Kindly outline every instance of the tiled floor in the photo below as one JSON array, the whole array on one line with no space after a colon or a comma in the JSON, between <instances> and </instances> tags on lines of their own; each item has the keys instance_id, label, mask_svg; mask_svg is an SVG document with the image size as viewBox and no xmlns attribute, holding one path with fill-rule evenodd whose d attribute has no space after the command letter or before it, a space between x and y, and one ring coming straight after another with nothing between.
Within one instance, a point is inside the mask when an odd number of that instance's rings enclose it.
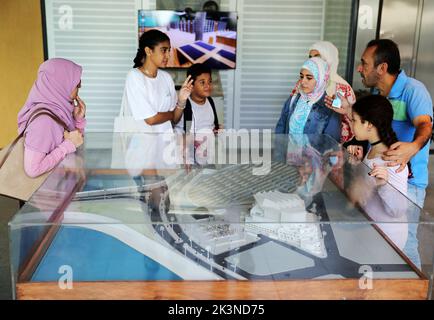
<instances>
[{"instance_id":1,"label":"tiled floor","mask_svg":"<svg viewBox=\"0 0 434 320\"><path fill-rule=\"evenodd\" d=\"M18 209L18 205L17 201L11 200L0 196L0 299L11 299L12 295L11 290L11 277L9 267L9 248L7 224L13 215ZM425 204L425 211L429 213L434 219L434 155L432 155L430 161L430 185L427 189ZM431 234L429 239L432 239Z\"/></svg>"}]
</instances>

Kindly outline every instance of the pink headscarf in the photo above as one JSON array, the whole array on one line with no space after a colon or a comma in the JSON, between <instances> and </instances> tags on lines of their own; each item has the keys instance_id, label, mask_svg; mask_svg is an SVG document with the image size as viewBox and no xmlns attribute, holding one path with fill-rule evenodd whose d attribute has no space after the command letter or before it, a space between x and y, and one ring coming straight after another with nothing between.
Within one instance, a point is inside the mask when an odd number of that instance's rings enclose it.
<instances>
[{"instance_id":1,"label":"pink headscarf","mask_svg":"<svg viewBox=\"0 0 434 320\"><path fill-rule=\"evenodd\" d=\"M70 98L72 91L80 83L82 72L82 67L69 60L59 58L56 58L45 61L39 68L37 78L31 89L26 102L18 114L18 133L22 133L29 118L35 110L42 107L48 109L65 122L69 130L74 130L75 126L73 115L73 110L74 106ZM55 122L50 121L46 125L58 126Z\"/></svg>"}]
</instances>

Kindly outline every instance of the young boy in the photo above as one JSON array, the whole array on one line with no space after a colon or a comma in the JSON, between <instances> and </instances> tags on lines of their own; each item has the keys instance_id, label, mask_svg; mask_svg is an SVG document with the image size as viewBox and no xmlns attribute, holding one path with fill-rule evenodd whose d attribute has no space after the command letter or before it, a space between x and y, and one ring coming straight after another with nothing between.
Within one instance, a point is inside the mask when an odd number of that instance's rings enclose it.
<instances>
[{"instance_id":1,"label":"young boy","mask_svg":"<svg viewBox=\"0 0 434 320\"><path fill-rule=\"evenodd\" d=\"M177 125L176 124L177 131L183 130L186 134L189 126L189 132L192 133L217 131L219 128L219 124L214 102L211 96L213 87L212 84L211 69L202 64L198 63L192 65L187 72L187 77L190 76L193 81L193 89L190 96L187 100L183 115Z\"/></svg>"}]
</instances>

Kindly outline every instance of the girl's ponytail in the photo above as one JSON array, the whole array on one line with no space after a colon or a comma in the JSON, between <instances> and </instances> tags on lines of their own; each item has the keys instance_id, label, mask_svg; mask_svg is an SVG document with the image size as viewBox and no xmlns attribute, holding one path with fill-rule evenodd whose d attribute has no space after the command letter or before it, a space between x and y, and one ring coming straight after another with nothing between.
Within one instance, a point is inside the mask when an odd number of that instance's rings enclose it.
<instances>
[{"instance_id":1,"label":"girl's ponytail","mask_svg":"<svg viewBox=\"0 0 434 320\"><path fill-rule=\"evenodd\" d=\"M133 61L134 63L134 68L141 67L146 59L145 48L147 47L152 50L159 44L166 41L170 42L169 37L164 33L156 29L152 29L147 31L142 34L139 40L139 47L137 51L136 56Z\"/></svg>"}]
</instances>

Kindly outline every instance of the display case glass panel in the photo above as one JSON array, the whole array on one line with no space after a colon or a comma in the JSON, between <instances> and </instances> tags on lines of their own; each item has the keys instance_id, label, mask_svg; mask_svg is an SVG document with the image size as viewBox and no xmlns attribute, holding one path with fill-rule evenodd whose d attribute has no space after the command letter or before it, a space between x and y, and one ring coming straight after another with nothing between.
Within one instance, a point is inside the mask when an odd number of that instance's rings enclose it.
<instances>
[{"instance_id":1,"label":"display case glass panel","mask_svg":"<svg viewBox=\"0 0 434 320\"><path fill-rule=\"evenodd\" d=\"M433 218L406 197L406 190L370 176L368 166L350 156L329 136L298 136L276 135L266 131L229 130L218 134L177 135L173 134L123 134L87 133L84 147L76 154L68 156L49 176L45 183L10 221L11 267L16 299L86 299L90 298L171 299L326 299L392 298L429 299L434 248Z\"/></svg>"}]
</instances>

